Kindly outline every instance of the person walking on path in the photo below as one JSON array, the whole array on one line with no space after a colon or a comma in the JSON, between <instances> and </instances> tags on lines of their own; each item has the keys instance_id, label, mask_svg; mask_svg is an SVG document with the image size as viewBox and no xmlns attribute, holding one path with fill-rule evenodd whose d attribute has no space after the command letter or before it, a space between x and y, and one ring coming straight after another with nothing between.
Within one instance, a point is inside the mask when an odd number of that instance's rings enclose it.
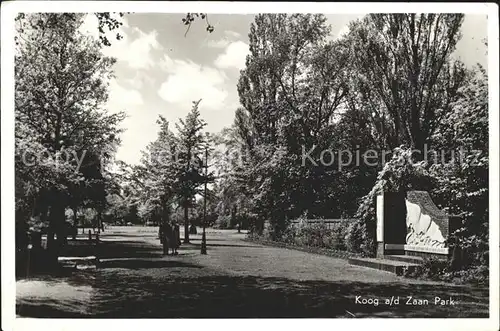
<instances>
[{"instance_id":1,"label":"person walking on path","mask_svg":"<svg viewBox=\"0 0 500 331\"><path fill-rule=\"evenodd\" d=\"M174 246L175 248L174 242L175 244L174 237L174 230L172 225L169 221L165 223L164 232L164 242L165 240L164 247L164 254L169 255L169 250L172 249L172 255L174 255Z\"/></svg>"},{"instance_id":2,"label":"person walking on path","mask_svg":"<svg viewBox=\"0 0 500 331\"><path fill-rule=\"evenodd\" d=\"M163 243L163 249L164 255L169 255L170 248L172 251L172 255L178 255L178 248L181 244L180 233L180 226L176 223L165 222L165 223L162 222L159 227L159 231L158 233L161 245Z\"/></svg>"},{"instance_id":3,"label":"person walking on path","mask_svg":"<svg viewBox=\"0 0 500 331\"><path fill-rule=\"evenodd\" d=\"M164 223L162 223L164 222L160 223L158 233L158 237L160 241L161 244L163 244L163 240L164 228Z\"/></svg>"},{"instance_id":4,"label":"person walking on path","mask_svg":"<svg viewBox=\"0 0 500 331\"><path fill-rule=\"evenodd\" d=\"M179 246L180 239L179 226L176 224L171 224L171 228L170 237L171 235L169 242L171 243L172 253L174 255L178 255L178 251L177 250Z\"/></svg>"},{"instance_id":5,"label":"person walking on path","mask_svg":"<svg viewBox=\"0 0 500 331\"><path fill-rule=\"evenodd\" d=\"M175 226L175 232L177 239L177 246L178 248L181 244L180 229L180 227L178 223L175 223L174 228Z\"/></svg>"},{"instance_id":6,"label":"person walking on path","mask_svg":"<svg viewBox=\"0 0 500 331\"><path fill-rule=\"evenodd\" d=\"M173 232L172 225L168 222L162 222L162 223L159 228L159 232L160 242L163 246L163 254L168 256L169 252L169 251L172 246L172 238Z\"/></svg>"}]
</instances>

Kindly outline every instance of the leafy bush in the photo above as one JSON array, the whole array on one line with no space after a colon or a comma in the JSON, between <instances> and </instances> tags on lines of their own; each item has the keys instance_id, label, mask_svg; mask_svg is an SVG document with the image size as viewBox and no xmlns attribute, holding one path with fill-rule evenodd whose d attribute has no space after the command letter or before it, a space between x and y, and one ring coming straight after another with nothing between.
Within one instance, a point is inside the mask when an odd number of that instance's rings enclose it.
<instances>
[{"instance_id":1,"label":"leafy bush","mask_svg":"<svg viewBox=\"0 0 500 331\"><path fill-rule=\"evenodd\" d=\"M305 219L300 219L298 223L294 226L291 226L282 231L282 235L277 241L298 246L322 248L341 250L346 250L346 240L345 238L347 231L345 222L340 222L335 224L329 229L326 224L322 222L318 223L310 223ZM271 231L267 231L269 232L267 236L269 240L274 240L271 235Z\"/></svg>"},{"instance_id":2,"label":"leafy bush","mask_svg":"<svg viewBox=\"0 0 500 331\"><path fill-rule=\"evenodd\" d=\"M220 215L217 219L214 225L214 228L223 229L227 229L229 226L231 217L228 215Z\"/></svg>"},{"instance_id":3,"label":"leafy bush","mask_svg":"<svg viewBox=\"0 0 500 331\"><path fill-rule=\"evenodd\" d=\"M489 280L489 267L486 265L480 265L471 267L465 270L461 270L449 273L450 274L445 274L448 279L452 279L456 282L465 283L469 283L488 284Z\"/></svg>"},{"instance_id":4,"label":"leafy bush","mask_svg":"<svg viewBox=\"0 0 500 331\"><path fill-rule=\"evenodd\" d=\"M292 227L288 227L288 228L284 230L281 237L281 241L288 244L296 244L296 238L297 234L294 228Z\"/></svg>"},{"instance_id":5,"label":"leafy bush","mask_svg":"<svg viewBox=\"0 0 500 331\"><path fill-rule=\"evenodd\" d=\"M347 227L346 223L342 222L338 222L333 228L331 234L333 248L337 250L347 250L347 243L346 239L347 233Z\"/></svg>"},{"instance_id":6,"label":"leafy bush","mask_svg":"<svg viewBox=\"0 0 500 331\"><path fill-rule=\"evenodd\" d=\"M314 224L315 225L307 226L309 225L301 226L298 230L297 237L299 237L303 238L303 241L306 246L310 246L315 247L319 246L319 244L321 240L321 226Z\"/></svg>"},{"instance_id":7,"label":"leafy bush","mask_svg":"<svg viewBox=\"0 0 500 331\"><path fill-rule=\"evenodd\" d=\"M322 236L321 240L322 238L321 246L323 247L330 248L334 248L338 246L337 243L339 240L339 239L336 233L332 230L327 230Z\"/></svg>"},{"instance_id":8,"label":"leafy bush","mask_svg":"<svg viewBox=\"0 0 500 331\"><path fill-rule=\"evenodd\" d=\"M456 162L456 154L448 155L450 162L435 162L429 167L429 171L436 181L432 194L438 206L445 209L450 214L461 215L462 221L462 227L453 234L459 249L465 252L463 260L456 264L463 268L471 271L455 271L457 277L465 279L476 279L481 282L482 277L488 275L489 255L489 161L488 136L488 115L489 111L488 96L488 76L484 68L478 66L468 74L467 83L459 89L459 97L452 103L450 111L446 113L437 129L433 135L432 140L435 150L444 150L458 153L460 162Z\"/></svg>"},{"instance_id":9,"label":"leafy bush","mask_svg":"<svg viewBox=\"0 0 500 331\"><path fill-rule=\"evenodd\" d=\"M279 241L280 237L276 230L275 225L274 223L267 221L265 221L263 227L263 235L266 240L275 241Z\"/></svg>"},{"instance_id":10,"label":"leafy bush","mask_svg":"<svg viewBox=\"0 0 500 331\"><path fill-rule=\"evenodd\" d=\"M249 229L250 229L252 223L255 223L255 216L254 216L250 214L239 214L235 217L236 221L236 226L240 225L242 230Z\"/></svg>"},{"instance_id":11,"label":"leafy bush","mask_svg":"<svg viewBox=\"0 0 500 331\"><path fill-rule=\"evenodd\" d=\"M418 268L414 269L404 269L403 276L410 278L417 278L438 280L442 280L446 278L450 268L450 265L448 261L435 258L425 258L422 263Z\"/></svg>"},{"instance_id":12,"label":"leafy bush","mask_svg":"<svg viewBox=\"0 0 500 331\"><path fill-rule=\"evenodd\" d=\"M264 228L264 221L253 214L247 214L248 222L248 227L249 231L247 232L252 236L260 236L263 234Z\"/></svg>"},{"instance_id":13,"label":"leafy bush","mask_svg":"<svg viewBox=\"0 0 500 331\"><path fill-rule=\"evenodd\" d=\"M449 260L445 260L433 258L426 258L418 268L410 270L411 269L404 269L403 276L408 278L427 279L458 283L476 283L481 284L488 283L489 275L489 270L487 266L480 265L464 270L453 271Z\"/></svg>"},{"instance_id":14,"label":"leafy bush","mask_svg":"<svg viewBox=\"0 0 500 331\"><path fill-rule=\"evenodd\" d=\"M403 276L410 278L427 279L458 283L471 283L484 284L488 283L489 277L489 270L488 266L480 265L463 270L452 270L451 264L449 260L445 260L433 258L426 258L419 267L413 270L408 269L404 270Z\"/></svg>"},{"instance_id":15,"label":"leafy bush","mask_svg":"<svg viewBox=\"0 0 500 331\"><path fill-rule=\"evenodd\" d=\"M364 228L364 224L360 221L351 223L347 229L346 242L346 247L349 252L358 253L362 253L363 251L362 247L364 246L366 241L364 232L365 232Z\"/></svg>"},{"instance_id":16,"label":"leafy bush","mask_svg":"<svg viewBox=\"0 0 500 331\"><path fill-rule=\"evenodd\" d=\"M425 259L421 267L423 277L433 279L438 279L442 277L445 273L449 271L450 267L449 261L440 259L431 258Z\"/></svg>"}]
</instances>

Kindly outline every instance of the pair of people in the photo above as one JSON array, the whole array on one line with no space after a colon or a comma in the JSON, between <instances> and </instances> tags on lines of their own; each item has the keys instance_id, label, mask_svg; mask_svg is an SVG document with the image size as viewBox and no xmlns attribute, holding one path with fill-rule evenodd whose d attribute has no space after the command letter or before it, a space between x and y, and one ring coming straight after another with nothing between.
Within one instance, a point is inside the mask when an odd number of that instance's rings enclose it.
<instances>
[{"instance_id":1,"label":"pair of people","mask_svg":"<svg viewBox=\"0 0 500 331\"><path fill-rule=\"evenodd\" d=\"M160 242L163 244L164 254L169 255L169 251L172 250L172 255L179 255L177 250L180 245L180 235L179 231L180 229L179 225L167 222L160 224L159 232Z\"/></svg>"}]
</instances>

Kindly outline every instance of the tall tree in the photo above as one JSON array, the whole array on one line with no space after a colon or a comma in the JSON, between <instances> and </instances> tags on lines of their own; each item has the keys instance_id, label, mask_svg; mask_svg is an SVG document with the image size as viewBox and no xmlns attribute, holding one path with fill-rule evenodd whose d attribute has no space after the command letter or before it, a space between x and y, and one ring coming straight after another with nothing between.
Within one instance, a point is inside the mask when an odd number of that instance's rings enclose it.
<instances>
[{"instance_id":1,"label":"tall tree","mask_svg":"<svg viewBox=\"0 0 500 331\"><path fill-rule=\"evenodd\" d=\"M178 131L176 157L181 169L178 180L176 191L181 200L181 205L184 211L185 242L189 242L189 209L193 204L194 196L199 192L199 188L205 179L203 174L204 146L206 142L206 137L203 133L203 129L206 125L205 121L201 119L201 115L199 109L200 100L194 102L191 110L183 121L181 118L176 125Z\"/></svg>"},{"instance_id":2,"label":"tall tree","mask_svg":"<svg viewBox=\"0 0 500 331\"><path fill-rule=\"evenodd\" d=\"M146 215L151 219L164 225L171 220L172 206L175 202L176 194L176 184L178 181L178 176L181 170L176 160L177 142L174 135L170 130L168 121L164 117L160 116L156 123L160 125L160 129L157 140L153 142L149 145L142 161L142 167L137 169L143 185L142 190L139 191L142 202L141 215ZM167 241L163 240L164 253L168 253Z\"/></svg>"},{"instance_id":3,"label":"tall tree","mask_svg":"<svg viewBox=\"0 0 500 331\"><path fill-rule=\"evenodd\" d=\"M451 56L461 36L460 29L464 18L464 14L371 14L360 20L353 22L350 26L350 31L344 40L351 53L350 57L352 66L351 83L357 88L352 90L351 104L370 114L372 124L382 142L383 148L392 148L405 144L419 150L427 143L456 96L458 88L463 84L465 73L464 67L460 63L451 61Z\"/></svg>"},{"instance_id":4,"label":"tall tree","mask_svg":"<svg viewBox=\"0 0 500 331\"><path fill-rule=\"evenodd\" d=\"M331 146L334 140L332 132L337 117L344 110L348 89L346 73L349 52L345 45L339 42L326 40L330 30L323 15L264 15L257 15L250 29L250 54L247 58L246 67L241 73L238 88L242 108L236 112L235 126L248 153L249 171L246 176L255 201L255 208L261 216L283 224L287 218L297 217L304 213L326 216L328 212L321 208L330 199L324 184L326 178L332 176L332 170L318 165L301 163L303 150L315 149L310 157L317 161L323 150ZM266 216L266 210L272 213Z\"/></svg>"},{"instance_id":5,"label":"tall tree","mask_svg":"<svg viewBox=\"0 0 500 331\"><path fill-rule=\"evenodd\" d=\"M39 146L43 146L57 173L61 164L70 168L71 176L58 178L59 180L41 184L37 196L49 205L43 211L42 218L46 218L50 210L50 219L48 245L56 258L59 246L65 241L64 225L64 210L70 204L69 185L86 180L81 167L86 162L88 167L93 163L97 172L101 172L101 161L111 156L101 152L111 150L119 141L118 123L125 117L122 113L109 115L103 107L107 99L107 81L111 76L111 70L114 60L103 56L100 50L100 43L92 38L79 34L78 29L82 22L83 14L47 14L30 14L18 19L18 31L17 35L19 42L15 58L15 101L16 133L20 140L18 147L23 146L23 130L29 130ZM35 171L41 179L44 175L38 162L28 170L22 168L29 167L25 162L19 162L16 171ZM53 238L57 232L57 243ZM18 153L27 153L25 149Z\"/></svg>"}]
</instances>

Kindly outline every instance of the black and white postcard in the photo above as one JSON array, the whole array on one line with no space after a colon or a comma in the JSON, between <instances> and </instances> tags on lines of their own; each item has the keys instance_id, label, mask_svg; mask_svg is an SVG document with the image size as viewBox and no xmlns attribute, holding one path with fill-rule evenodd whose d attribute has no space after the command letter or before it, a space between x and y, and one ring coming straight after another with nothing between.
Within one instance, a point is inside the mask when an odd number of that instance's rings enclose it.
<instances>
[{"instance_id":1,"label":"black and white postcard","mask_svg":"<svg viewBox=\"0 0 500 331\"><path fill-rule=\"evenodd\" d=\"M3 330L169 329L319 328L328 330L364 327L388 330L499 330L498 126L498 5L487 3L357 3L16 1L2 4L2 308Z\"/></svg>"}]
</instances>

